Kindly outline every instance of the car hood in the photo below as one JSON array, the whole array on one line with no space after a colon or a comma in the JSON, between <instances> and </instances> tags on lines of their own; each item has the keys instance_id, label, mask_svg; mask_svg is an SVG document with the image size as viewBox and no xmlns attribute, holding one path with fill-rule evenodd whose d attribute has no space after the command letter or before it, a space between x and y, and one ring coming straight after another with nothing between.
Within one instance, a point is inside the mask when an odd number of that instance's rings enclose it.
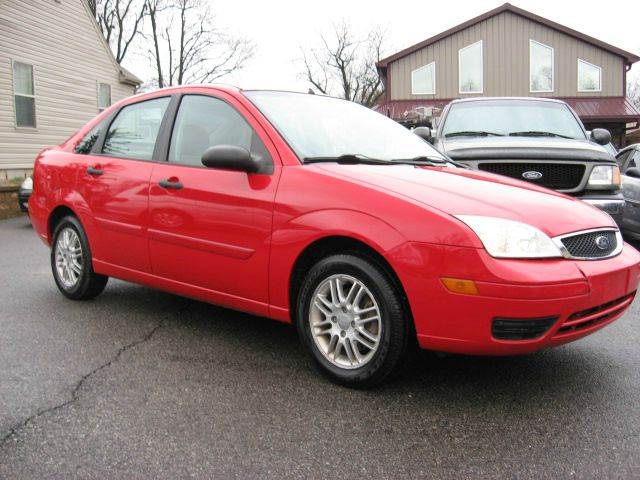
<instances>
[{"instance_id":1,"label":"car hood","mask_svg":"<svg viewBox=\"0 0 640 480\"><path fill-rule=\"evenodd\" d=\"M453 159L460 160L495 159L559 159L579 161L615 162L615 158L602 146L586 140L580 140L546 137L465 137L443 140L439 147Z\"/></svg>"},{"instance_id":2,"label":"car hood","mask_svg":"<svg viewBox=\"0 0 640 480\"><path fill-rule=\"evenodd\" d=\"M616 227L611 217L592 206L577 199L518 180L483 172L459 168L437 167L416 167L409 165L378 166L374 165L342 165L326 163L313 165L329 174L384 190L397 196L413 200L451 215L480 215L504 218L531 224L551 236L600 227Z\"/></svg>"}]
</instances>

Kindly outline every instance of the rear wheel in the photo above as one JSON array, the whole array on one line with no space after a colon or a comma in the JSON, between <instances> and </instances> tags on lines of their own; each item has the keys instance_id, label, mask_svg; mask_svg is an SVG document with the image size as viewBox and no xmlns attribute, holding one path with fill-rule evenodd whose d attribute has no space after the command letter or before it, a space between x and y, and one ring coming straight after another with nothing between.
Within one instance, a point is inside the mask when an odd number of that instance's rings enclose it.
<instances>
[{"instance_id":1,"label":"rear wheel","mask_svg":"<svg viewBox=\"0 0 640 480\"><path fill-rule=\"evenodd\" d=\"M399 292L384 270L369 259L349 254L338 254L326 258L318 262L305 277L298 297L297 314L297 324L301 337L321 371L334 381L343 385L354 387L367 387L372 386L388 378L399 370L406 355L409 331L409 319L404 310Z\"/></svg>"},{"instance_id":2,"label":"rear wheel","mask_svg":"<svg viewBox=\"0 0 640 480\"><path fill-rule=\"evenodd\" d=\"M78 300L84 300L94 298L103 291L108 281L108 277L95 273L93 269L91 252L85 232L77 218L72 216L68 216L61 219L56 226L53 237L53 243L51 251L51 265L55 282L62 294L71 299Z\"/></svg>"}]
</instances>

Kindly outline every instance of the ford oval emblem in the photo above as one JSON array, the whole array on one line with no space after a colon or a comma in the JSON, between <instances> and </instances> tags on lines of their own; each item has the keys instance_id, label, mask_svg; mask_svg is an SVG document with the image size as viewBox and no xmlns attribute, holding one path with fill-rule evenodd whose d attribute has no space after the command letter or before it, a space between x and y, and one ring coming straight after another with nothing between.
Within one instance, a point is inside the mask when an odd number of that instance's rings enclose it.
<instances>
[{"instance_id":1,"label":"ford oval emblem","mask_svg":"<svg viewBox=\"0 0 640 480\"><path fill-rule=\"evenodd\" d=\"M607 250L610 246L611 243L608 237L604 236L598 236L595 240L596 246L601 250Z\"/></svg>"},{"instance_id":2,"label":"ford oval emblem","mask_svg":"<svg viewBox=\"0 0 640 480\"><path fill-rule=\"evenodd\" d=\"M527 171L522 174L523 179L524 178L530 180L537 180L541 178L542 178L543 174L541 172L535 171Z\"/></svg>"}]
</instances>

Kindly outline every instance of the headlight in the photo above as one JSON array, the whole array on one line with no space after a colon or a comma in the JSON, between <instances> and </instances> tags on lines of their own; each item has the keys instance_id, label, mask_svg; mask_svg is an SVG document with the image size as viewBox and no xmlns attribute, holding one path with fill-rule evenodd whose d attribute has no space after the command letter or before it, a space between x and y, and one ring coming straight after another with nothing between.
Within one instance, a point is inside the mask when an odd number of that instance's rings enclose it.
<instances>
[{"instance_id":1,"label":"headlight","mask_svg":"<svg viewBox=\"0 0 640 480\"><path fill-rule=\"evenodd\" d=\"M469 226L478 236L489 254L494 257L503 258L544 258L561 257L562 255L559 249L547 235L533 226L519 222L500 218L470 215L456 215L457 218Z\"/></svg>"},{"instance_id":2,"label":"headlight","mask_svg":"<svg viewBox=\"0 0 640 480\"><path fill-rule=\"evenodd\" d=\"M620 171L618 165L600 165L593 167L588 182L589 186L620 186Z\"/></svg>"},{"instance_id":3,"label":"headlight","mask_svg":"<svg viewBox=\"0 0 640 480\"><path fill-rule=\"evenodd\" d=\"M32 190L33 188L33 181L32 177L28 177L22 182L21 187L22 189L27 190Z\"/></svg>"}]
</instances>

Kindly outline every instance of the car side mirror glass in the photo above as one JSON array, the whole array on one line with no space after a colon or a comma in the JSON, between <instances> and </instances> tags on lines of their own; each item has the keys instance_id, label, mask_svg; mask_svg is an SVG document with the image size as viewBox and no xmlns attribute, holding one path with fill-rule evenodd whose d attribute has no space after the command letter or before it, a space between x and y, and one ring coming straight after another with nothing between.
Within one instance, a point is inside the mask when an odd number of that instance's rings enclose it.
<instances>
[{"instance_id":1,"label":"car side mirror glass","mask_svg":"<svg viewBox=\"0 0 640 480\"><path fill-rule=\"evenodd\" d=\"M591 131L591 140L600 145L607 145L611 140L611 135L609 131L605 129L601 128L596 128Z\"/></svg>"},{"instance_id":2,"label":"car side mirror glass","mask_svg":"<svg viewBox=\"0 0 640 480\"><path fill-rule=\"evenodd\" d=\"M624 174L629 177L635 178L639 178L640 180L640 168L633 167L627 169Z\"/></svg>"},{"instance_id":3,"label":"car side mirror glass","mask_svg":"<svg viewBox=\"0 0 640 480\"><path fill-rule=\"evenodd\" d=\"M203 153L201 161L203 165L209 168L236 171L241 171L249 173L256 173L260 171L260 164L258 160L254 158L248 150L242 147L233 145L217 145L209 148Z\"/></svg>"},{"instance_id":4,"label":"car side mirror glass","mask_svg":"<svg viewBox=\"0 0 640 480\"><path fill-rule=\"evenodd\" d=\"M423 127L418 127L413 130L413 133L424 140L430 143L433 143L433 136L431 128L422 126Z\"/></svg>"}]
</instances>

